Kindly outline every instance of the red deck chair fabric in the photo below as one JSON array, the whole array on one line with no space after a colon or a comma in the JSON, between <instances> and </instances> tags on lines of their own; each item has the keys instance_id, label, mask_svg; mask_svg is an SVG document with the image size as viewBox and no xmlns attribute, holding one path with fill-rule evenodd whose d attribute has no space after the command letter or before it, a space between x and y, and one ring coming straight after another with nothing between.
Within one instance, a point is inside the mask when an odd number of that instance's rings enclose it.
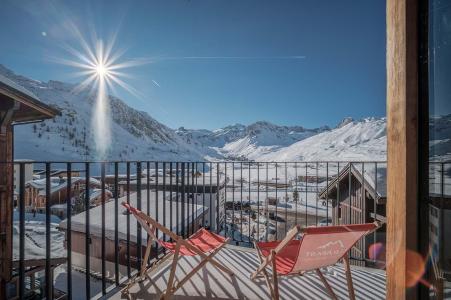
<instances>
[{"instance_id":1,"label":"red deck chair fabric","mask_svg":"<svg viewBox=\"0 0 451 300\"><path fill-rule=\"evenodd\" d=\"M299 240L291 240L288 244L276 257L276 266L278 274L287 274L313 270L335 264L348 252L361 237L375 228L375 224L372 223L368 224L361 224L337 226L320 227L308 228L303 231L303 237ZM282 241L275 241L273 242L261 242L257 244L264 257L268 256L272 250L276 248Z\"/></svg>"},{"instance_id":2,"label":"red deck chair fabric","mask_svg":"<svg viewBox=\"0 0 451 300\"><path fill-rule=\"evenodd\" d=\"M214 266L230 275L234 275L233 271L223 265L212 257L220 251L227 243L229 239L213 233L202 228L185 240L156 221L141 211L124 202L121 204L130 212L134 215L142 227L149 235L147 246L143 261L140 274L139 274L142 279L149 270L146 268L153 240L169 251L159 262L162 263L169 257L173 256L173 261L166 291L162 294L161 298L168 299L193 275L204 265L208 262L212 263ZM197 266L174 286L175 273L179 256L194 256L199 255L202 259ZM173 241L165 241L156 237L156 229L169 237ZM129 288L136 282L132 280L123 291L123 293L128 293Z\"/></svg>"},{"instance_id":3,"label":"red deck chair fabric","mask_svg":"<svg viewBox=\"0 0 451 300\"><path fill-rule=\"evenodd\" d=\"M348 254L351 249L362 237L378 228L378 224L374 223L360 224L320 227L314 227L302 229L298 226L288 232L287 237L282 241L262 242L256 243L256 247L262 262L258 270L252 276L253 280L261 273L266 277L268 276L265 269L269 265L273 270L273 277L280 275L301 274L308 271L316 271L329 291L329 286L322 275L320 269L338 263L341 259L345 259L345 267L349 269ZM276 283L277 278L273 278L275 289L269 286L272 297L278 299L277 281ZM348 288L352 288L352 283L349 270L348 278ZM336 297L330 288L329 292L334 299ZM302 232L302 237L298 240L294 239ZM266 278L268 285L270 286L269 278ZM353 291L350 291L351 298L353 298Z\"/></svg>"},{"instance_id":4,"label":"red deck chair fabric","mask_svg":"<svg viewBox=\"0 0 451 300\"><path fill-rule=\"evenodd\" d=\"M203 252L206 253L210 252L221 246L226 242L226 238L211 232L203 228L201 228L193 235L189 237L186 241L193 246L197 248ZM166 242L159 239L159 243L165 248L170 251L175 252L176 248L176 242ZM180 248L180 255L187 256L193 256L198 254L193 251L182 245Z\"/></svg>"}]
</instances>

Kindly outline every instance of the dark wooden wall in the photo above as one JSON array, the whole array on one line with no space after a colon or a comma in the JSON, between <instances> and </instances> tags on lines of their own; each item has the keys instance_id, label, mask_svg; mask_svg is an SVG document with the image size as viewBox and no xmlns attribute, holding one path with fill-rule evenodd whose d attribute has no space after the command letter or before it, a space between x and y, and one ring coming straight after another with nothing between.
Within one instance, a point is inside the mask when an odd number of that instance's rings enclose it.
<instances>
[{"instance_id":1,"label":"dark wooden wall","mask_svg":"<svg viewBox=\"0 0 451 300\"><path fill-rule=\"evenodd\" d=\"M360 181L353 176L342 181L339 186L338 203L335 199L333 203L333 225L348 224L356 224L374 222L374 218L371 218L370 214L374 209L374 199L366 193L364 188ZM372 237L370 237L359 241L351 251L351 262L355 265L365 266L368 264L363 260L368 257L367 252L367 247L372 241Z\"/></svg>"},{"instance_id":2,"label":"dark wooden wall","mask_svg":"<svg viewBox=\"0 0 451 300\"><path fill-rule=\"evenodd\" d=\"M5 123L0 128L0 300L5 294L5 284L11 278L12 262L12 213L13 203L12 199L13 175L13 165L11 162L13 158L13 136L12 127L8 119L5 119ZM2 107L6 103L2 102L0 106L0 119L8 118L7 113L8 108Z\"/></svg>"}]
</instances>

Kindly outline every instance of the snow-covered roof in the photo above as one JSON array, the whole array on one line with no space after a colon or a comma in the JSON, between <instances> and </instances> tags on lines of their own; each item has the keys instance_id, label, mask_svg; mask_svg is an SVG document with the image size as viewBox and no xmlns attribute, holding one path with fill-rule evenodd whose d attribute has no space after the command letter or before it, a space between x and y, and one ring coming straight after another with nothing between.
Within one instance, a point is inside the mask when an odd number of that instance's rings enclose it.
<instances>
[{"instance_id":1,"label":"snow-covered roof","mask_svg":"<svg viewBox=\"0 0 451 300\"><path fill-rule=\"evenodd\" d=\"M181 202L169 201L169 193L166 193L166 203L164 203L163 196L163 192L158 191L158 221L163 225L163 214L165 211L166 227L170 229L170 220L172 215L173 225L171 229L175 231L178 223L180 229L182 223L180 217L176 215L177 209L177 205L179 205L179 213ZM114 239L115 227L114 228L115 201L110 201L105 204L105 236L109 239ZM101 237L102 225L102 220L101 216L102 210L102 206L98 206L89 210L90 222L90 233L95 236ZM125 208L120 203L127 200L125 196L118 200L119 213L118 218L118 229L119 239L126 239L127 217ZM208 209L200 205L193 205L189 203L185 203L185 226L191 223L192 209L194 209L194 216L199 216ZM71 227L73 231L84 233L85 231L86 211L72 217ZM133 215L130 215L130 241L136 242L137 223ZM157 210L156 207L156 191L150 191L150 216L155 218ZM147 213L147 191L142 189L142 197L141 210ZM130 204L137 208L137 193L130 194ZM144 245L147 240L147 233L142 229L142 240ZM60 228L66 229L67 224L67 220L60 222ZM163 235L159 232L160 237Z\"/></svg>"},{"instance_id":2,"label":"snow-covered roof","mask_svg":"<svg viewBox=\"0 0 451 300\"><path fill-rule=\"evenodd\" d=\"M89 197L90 201L97 198L98 197L102 194L102 189L98 189L97 188L93 189L90 189L89 192ZM110 191L107 189L105 189L105 194L108 195L112 195L111 191Z\"/></svg>"},{"instance_id":3,"label":"snow-covered roof","mask_svg":"<svg viewBox=\"0 0 451 300\"><path fill-rule=\"evenodd\" d=\"M4 76L0 74L0 83L1 83L24 94L39 101L41 100L34 94L30 91L21 86L15 82Z\"/></svg>"},{"instance_id":4,"label":"snow-covered roof","mask_svg":"<svg viewBox=\"0 0 451 300\"><path fill-rule=\"evenodd\" d=\"M67 178L65 177L51 177L50 180L50 187L51 193L54 193L62 189L67 187ZM34 179L27 182L26 181L26 186L31 186L39 190L39 195L45 196L46 194L46 178L42 178L40 179ZM85 181L85 177L72 177L71 180L72 185L81 181ZM89 181L90 181L91 186L92 185L100 186L100 181L96 179L91 177Z\"/></svg>"},{"instance_id":5,"label":"snow-covered roof","mask_svg":"<svg viewBox=\"0 0 451 300\"><path fill-rule=\"evenodd\" d=\"M55 204L50 207L52 209L63 209L63 210L67 209L67 204L65 203L61 203L63 204Z\"/></svg>"},{"instance_id":6,"label":"snow-covered roof","mask_svg":"<svg viewBox=\"0 0 451 300\"><path fill-rule=\"evenodd\" d=\"M190 172L189 176L185 176L185 184L186 188L197 186L197 190L201 190L204 185L207 191L211 185L214 190L218 186L217 175L213 173L210 181L210 173L205 173L205 179L202 175L193 179ZM163 187L163 181L168 189L171 185L171 180L174 188L177 186L181 186L182 182L182 177L178 175L178 182L177 177L174 170L172 178L169 176L169 172L167 172L165 177L161 176L158 177L158 187ZM149 183L152 188L157 185L155 177L149 177ZM219 186L223 188L225 179L223 175L221 175L219 181ZM145 178L141 178L141 184L144 188L147 184L147 177L143 177ZM128 181L131 186L136 186L138 182L136 179ZM121 180L117 183L120 185L126 185L128 180Z\"/></svg>"},{"instance_id":7,"label":"snow-covered roof","mask_svg":"<svg viewBox=\"0 0 451 300\"><path fill-rule=\"evenodd\" d=\"M24 238L25 256L25 260L34 259L44 259L46 251L45 246L46 218L45 214L41 214L25 213L25 240ZM60 258L66 256L66 251L64 245L65 236L64 232L58 231L56 228L61 219L51 214L51 222L50 226L51 234L51 254L52 258ZM13 260L19 260L19 214L18 210L14 210L13 217Z\"/></svg>"},{"instance_id":8,"label":"snow-covered roof","mask_svg":"<svg viewBox=\"0 0 451 300\"><path fill-rule=\"evenodd\" d=\"M4 95L8 98L21 104L19 110L15 110L13 114L12 121L17 123L20 122L24 122L34 120L40 120L44 119L51 118L60 113L59 111L45 104L34 94L12 80L0 74L0 94Z\"/></svg>"}]
</instances>

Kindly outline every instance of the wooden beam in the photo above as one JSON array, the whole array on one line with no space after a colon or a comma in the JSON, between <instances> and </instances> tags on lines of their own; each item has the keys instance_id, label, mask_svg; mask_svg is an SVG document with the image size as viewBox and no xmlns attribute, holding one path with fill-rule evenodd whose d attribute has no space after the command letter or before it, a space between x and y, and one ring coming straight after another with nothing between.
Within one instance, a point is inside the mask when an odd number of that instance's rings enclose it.
<instances>
[{"instance_id":1,"label":"wooden beam","mask_svg":"<svg viewBox=\"0 0 451 300\"><path fill-rule=\"evenodd\" d=\"M418 100L418 0L387 0L386 10L387 34L387 155L387 243L386 251L387 255L387 299L417 299L417 289L406 287L408 261L407 254L409 250L418 251L418 231L417 227L418 211Z\"/></svg>"},{"instance_id":2,"label":"wooden beam","mask_svg":"<svg viewBox=\"0 0 451 300\"><path fill-rule=\"evenodd\" d=\"M37 99L31 97L23 93L8 86L4 85L0 83L0 94L4 96L1 97L11 99L22 104L23 105L32 109L40 113L40 119L45 118L52 118L61 113L60 111L41 102Z\"/></svg>"},{"instance_id":3,"label":"wooden beam","mask_svg":"<svg viewBox=\"0 0 451 300\"><path fill-rule=\"evenodd\" d=\"M12 149L13 141L13 137L12 128L10 124L5 125L5 131L0 131L0 299L4 299L6 294L6 283L10 280L12 273L12 220L13 208L12 195L13 191L12 188L13 184L12 180L13 176L13 166L11 162L13 157ZM2 114L7 113L3 111Z\"/></svg>"}]
</instances>

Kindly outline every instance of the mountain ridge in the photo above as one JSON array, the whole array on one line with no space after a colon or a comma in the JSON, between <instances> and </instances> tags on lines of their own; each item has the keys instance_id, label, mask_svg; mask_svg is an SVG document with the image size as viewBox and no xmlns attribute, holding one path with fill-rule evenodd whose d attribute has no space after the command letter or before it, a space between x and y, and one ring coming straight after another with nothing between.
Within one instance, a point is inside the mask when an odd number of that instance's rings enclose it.
<instances>
[{"instance_id":1,"label":"mountain ridge","mask_svg":"<svg viewBox=\"0 0 451 300\"><path fill-rule=\"evenodd\" d=\"M148 113L134 109L115 96L109 96L111 119L112 144L105 159L114 160L149 160L186 161L215 160L264 160L273 161L282 160L323 159L328 155L335 156L339 155L347 159L356 159L364 157L368 159L378 158L385 159L386 153L385 129L386 123L385 118L367 118L356 121L350 117L344 118L334 129L327 126L309 129L299 125L291 126L277 125L268 121L258 121L248 125L238 123L213 130L201 129L189 129L182 127L172 129L151 117ZM39 160L80 160L97 159L93 143L92 112L96 95L86 90L78 91L75 84L52 80L45 82L28 78L17 74L0 64L0 73L38 96L43 102L62 110L62 115L38 124L21 125L16 130L16 145L15 150L16 158L27 158Z\"/></svg>"}]
</instances>

